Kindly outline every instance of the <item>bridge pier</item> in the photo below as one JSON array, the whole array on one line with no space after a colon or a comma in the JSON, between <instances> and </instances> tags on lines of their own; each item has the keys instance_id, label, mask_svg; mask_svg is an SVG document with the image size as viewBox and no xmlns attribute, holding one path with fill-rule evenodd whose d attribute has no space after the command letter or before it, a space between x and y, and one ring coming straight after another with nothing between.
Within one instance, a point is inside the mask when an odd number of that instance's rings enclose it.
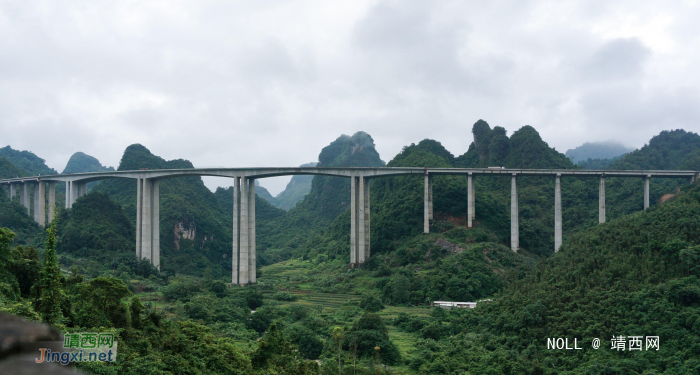
<instances>
[{"instance_id":1,"label":"bridge pier","mask_svg":"<svg viewBox=\"0 0 700 375\"><path fill-rule=\"evenodd\" d=\"M650 190L650 181L651 177L652 176L648 175L644 178L644 208L645 210L649 208L650 202L649 196Z\"/></svg>"},{"instance_id":2,"label":"bridge pier","mask_svg":"<svg viewBox=\"0 0 700 375\"><path fill-rule=\"evenodd\" d=\"M55 198L56 182L49 182L49 192L48 205L49 203L48 212L48 221L49 223L53 221L55 214L55 210L56 202Z\"/></svg>"},{"instance_id":3,"label":"bridge pier","mask_svg":"<svg viewBox=\"0 0 700 375\"><path fill-rule=\"evenodd\" d=\"M605 195L605 177L604 175L599 177L599 223L604 223L606 222L606 218Z\"/></svg>"},{"instance_id":4,"label":"bridge pier","mask_svg":"<svg viewBox=\"0 0 700 375\"><path fill-rule=\"evenodd\" d=\"M256 262L255 217L255 180L252 178L240 177L234 177L233 192L233 236L232 283L242 285L256 283Z\"/></svg>"},{"instance_id":5,"label":"bridge pier","mask_svg":"<svg viewBox=\"0 0 700 375\"><path fill-rule=\"evenodd\" d=\"M424 233L426 234L430 233L430 225L433 219L433 189L432 176L427 173L424 176Z\"/></svg>"},{"instance_id":6,"label":"bridge pier","mask_svg":"<svg viewBox=\"0 0 700 375\"><path fill-rule=\"evenodd\" d=\"M139 259L143 258L147 259L160 271L159 222L159 180L141 178L137 178L137 217L136 240L136 254ZM82 187L75 187L76 196L80 190L87 190Z\"/></svg>"},{"instance_id":7,"label":"bridge pier","mask_svg":"<svg viewBox=\"0 0 700 375\"><path fill-rule=\"evenodd\" d=\"M554 218L555 222L555 241L554 251L558 252L562 244L562 220L561 197L561 175L557 174L555 178L555 214Z\"/></svg>"},{"instance_id":8,"label":"bridge pier","mask_svg":"<svg viewBox=\"0 0 700 375\"><path fill-rule=\"evenodd\" d=\"M30 183L28 182L23 182L21 186L20 197L20 204L21 204L26 207L27 215L30 215L30 200L29 187Z\"/></svg>"},{"instance_id":9,"label":"bridge pier","mask_svg":"<svg viewBox=\"0 0 700 375\"><path fill-rule=\"evenodd\" d=\"M518 216L519 212L517 188L517 175L513 172L511 179L511 251L517 252L519 248L519 221Z\"/></svg>"},{"instance_id":10,"label":"bridge pier","mask_svg":"<svg viewBox=\"0 0 700 375\"><path fill-rule=\"evenodd\" d=\"M9 198L11 202L16 195L15 184L10 183L9 186L8 190L9 192Z\"/></svg>"},{"instance_id":11,"label":"bridge pier","mask_svg":"<svg viewBox=\"0 0 700 375\"><path fill-rule=\"evenodd\" d=\"M369 182L369 178L362 176L351 176L351 228L350 243L351 247L350 252L350 268L357 268L362 267L371 254L370 249L370 204L369 199L370 195Z\"/></svg>"},{"instance_id":12,"label":"bridge pier","mask_svg":"<svg viewBox=\"0 0 700 375\"><path fill-rule=\"evenodd\" d=\"M475 214L475 198L474 191L473 174L470 172L468 175L468 187L467 191L468 199L468 213L467 224L468 228L472 228Z\"/></svg>"},{"instance_id":13,"label":"bridge pier","mask_svg":"<svg viewBox=\"0 0 700 375\"><path fill-rule=\"evenodd\" d=\"M34 186L34 220L41 226L45 226L46 207L45 206L45 182L39 181Z\"/></svg>"}]
</instances>

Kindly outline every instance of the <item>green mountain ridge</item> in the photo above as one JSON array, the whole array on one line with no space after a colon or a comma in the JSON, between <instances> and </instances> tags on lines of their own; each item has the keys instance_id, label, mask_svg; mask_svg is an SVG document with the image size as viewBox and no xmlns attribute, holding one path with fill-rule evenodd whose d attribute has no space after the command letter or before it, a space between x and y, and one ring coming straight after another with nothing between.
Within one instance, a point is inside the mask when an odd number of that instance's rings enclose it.
<instances>
[{"instance_id":1,"label":"green mountain ridge","mask_svg":"<svg viewBox=\"0 0 700 375\"><path fill-rule=\"evenodd\" d=\"M553 255L553 178L519 177L521 251L513 253L508 245L510 179L488 176L476 177L476 224L466 229L466 178L462 176L434 176L434 220L430 234L423 234L423 176L404 176L378 179L371 181L371 255L364 268L349 270L349 185L346 178L313 177L309 194L287 213L256 196L259 285L227 288L221 280L230 279L232 189L219 188L212 194L196 176L161 181L161 238L163 271L159 275L133 257L135 183L124 180L106 180L60 215L58 251L63 264L96 279L86 282L74 274L64 284L73 305L64 307L73 325L121 327L120 348L129 359L113 366L89 367L91 371L132 373L175 370L224 368L211 353L246 347L235 359L244 373L338 373L339 361L348 372L357 361L358 373L433 374L458 373L563 374L683 374L700 372L700 208L700 185L678 180L652 180L652 208L642 211L642 180L607 178L608 223L597 224L598 179L563 178L564 246ZM549 147L532 126L524 126L509 137L504 129L479 120L472 129L474 140L465 154L455 157L434 139L407 145L387 166L450 167L578 168L564 155ZM608 164L610 169L700 169L700 135L676 129L659 133L645 146ZM342 136L321 151L319 166L384 166L369 135L360 131L352 136ZM116 303L97 309L104 284L117 291L122 281L133 290L160 291L162 308L142 315L137 298L125 303L127 293L119 292ZM184 159L165 161L138 144L127 147L119 169L193 167ZM611 351L611 336L660 336L661 350ZM480 301L475 309L442 310L420 307L439 299ZM580 350L547 350L547 337L577 338ZM30 249L11 252L11 269L18 278L28 272L15 266L34 259ZM4 265L0 265L0 310L7 292ZM163 351L162 337L177 349ZM591 348L593 337L603 342L598 350ZM207 343L192 341L204 333ZM375 366L380 361L391 367Z\"/></svg>"},{"instance_id":2,"label":"green mountain ridge","mask_svg":"<svg viewBox=\"0 0 700 375\"><path fill-rule=\"evenodd\" d=\"M114 171L114 167L108 167L102 166L98 159L95 158L82 152L77 152L72 155L62 173L64 174L69 173L103 172L104 171Z\"/></svg>"}]
</instances>

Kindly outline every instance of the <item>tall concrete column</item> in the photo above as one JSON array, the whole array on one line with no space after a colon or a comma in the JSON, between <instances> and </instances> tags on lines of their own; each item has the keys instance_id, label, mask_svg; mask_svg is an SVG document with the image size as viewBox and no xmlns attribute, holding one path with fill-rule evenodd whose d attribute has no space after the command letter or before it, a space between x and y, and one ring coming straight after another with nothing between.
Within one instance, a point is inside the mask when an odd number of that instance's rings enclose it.
<instances>
[{"instance_id":1,"label":"tall concrete column","mask_svg":"<svg viewBox=\"0 0 700 375\"><path fill-rule=\"evenodd\" d=\"M159 180L154 180L152 183L152 232L151 230L152 238L152 256L151 261L154 266L160 271L160 238L159 234L160 230L159 209ZM85 184L85 190L87 193L87 184Z\"/></svg>"},{"instance_id":2,"label":"tall concrete column","mask_svg":"<svg viewBox=\"0 0 700 375\"><path fill-rule=\"evenodd\" d=\"M245 177L241 177L241 184L240 215L240 255L239 260L240 264L239 269L239 285L246 285L250 282L249 273L249 238L248 240L249 232L249 217L248 219L249 211L249 179Z\"/></svg>"},{"instance_id":3,"label":"tall concrete column","mask_svg":"<svg viewBox=\"0 0 700 375\"><path fill-rule=\"evenodd\" d=\"M357 242L355 241L357 238L357 177L353 176L350 179L350 267L354 268L357 264Z\"/></svg>"},{"instance_id":4,"label":"tall concrete column","mask_svg":"<svg viewBox=\"0 0 700 375\"><path fill-rule=\"evenodd\" d=\"M650 181L651 177L652 176L648 175L644 178L644 210L648 209L650 204L649 200L650 186Z\"/></svg>"},{"instance_id":5,"label":"tall concrete column","mask_svg":"<svg viewBox=\"0 0 700 375\"><path fill-rule=\"evenodd\" d=\"M249 231L249 283L256 283L256 236L255 213L255 179L250 178L249 181L249 203L248 207L249 211L248 217L249 221L248 227Z\"/></svg>"},{"instance_id":6,"label":"tall concrete column","mask_svg":"<svg viewBox=\"0 0 700 375\"><path fill-rule=\"evenodd\" d=\"M353 176L351 178L351 198L350 209L351 213L350 254L350 267L356 267L358 262L357 251L357 245L356 241L357 237L357 192L357 177Z\"/></svg>"},{"instance_id":7,"label":"tall concrete column","mask_svg":"<svg viewBox=\"0 0 700 375\"><path fill-rule=\"evenodd\" d=\"M424 233L429 233L430 217L430 204L429 200L430 192L429 194L430 176L426 173L424 177Z\"/></svg>"},{"instance_id":8,"label":"tall concrete column","mask_svg":"<svg viewBox=\"0 0 700 375\"><path fill-rule=\"evenodd\" d=\"M474 217L475 211L475 197L474 193L473 174L470 172L468 175L468 187L467 191L468 195L468 207L467 222L468 228L472 228L473 224Z\"/></svg>"},{"instance_id":9,"label":"tall concrete column","mask_svg":"<svg viewBox=\"0 0 700 375\"><path fill-rule=\"evenodd\" d=\"M70 206L71 186L72 185L71 181L66 181L65 184L66 185L65 192L65 209L68 209L72 206ZM137 239L137 244L138 242L138 237ZM138 224L137 227L138 229Z\"/></svg>"},{"instance_id":10,"label":"tall concrete column","mask_svg":"<svg viewBox=\"0 0 700 375\"><path fill-rule=\"evenodd\" d=\"M34 218L37 223L41 226L46 226L46 205L45 182L41 181L35 184L34 210Z\"/></svg>"},{"instance_id":11,"label":"tall concrete column","mask_svg":"<svg viewBox=\"0 0 700 375\"><path fill-rule=\"evenodd\" d=\"M599 179L599 223L604 223L606 222L606 218L605 195L605 176L600 176Z\"/></svg>"},{"instance_id":12,"label":"tall concrete column","mask_svg":"<svg viewBox=\"0 0 700 375\"><path fill-rule=\"evenodd\" d=\"M87 183L81 183L79 186L79 192L78 196L81 197L87 194Z\"/></svg>"},{"instance_id":13,"label":"tall concrete column","mask_svg":"<svg viewBox=\"0 0 700 375\"><path fill-rule=\"evenodd\" d=\"M160 230L159 213L159 181L151 179L137 179L138 186L137 191L137 255L141 258L148 259L154 266L160 270L160 241L159 234Z\"/></svg>"},{"instance_id":14,"label":"tall concrete column","mask_svg":"<svg viewBox=\"0 0 700 375\"><path fill-rule=\"evenodd\" d=\"M433 209L433 176L429 175L428 183L429 187L429 220L432 222L434 220Z\"/></svg>"},{"instance_id":15,"label":"tall concrete column","mask_svg":"<svg viewBox=\"0 0 700 375\"><path fill-rule=\"evenodd\" d=\"M555 222L555 241L554 251L558 252L562 244L562 220L561 197L561 174L557 174L555 181L555 214L554 218Z\"/></svg>"},{"instance_id":16,"label":"tall concrete column","mask_svg":"<svg viewBox=\"0 0 700 375\"><path fill-rule=\"evenodd\" d=\"M360 176L358 181L359 183L359 191L358 195L359 199L358 204L358 234L359 234L357 239L358 247L357 255L358 259L358 264L365 264L365 244L365 229L366 231L365 222L365 180L363 176Z\"/></svg>"},{"instance_id":17,"label":"tall concrete column","mask_svg":"<svg viewBox=\"0 0 700 375\"><path fill-rule=\"evenodd\" d=\"M10 201L12 201L15 197L16 193L15 184L10 183L9 186L9 193Z\"/></svg>"},{"instance_id":18,"label":"tall concrete column","mask_svg":"<svg viewBox=\"0 0 700 375\"><path fill-rule=\"evenodd\" d=\"M49 206L48 211L48 219L49 223L52 222L55 216L56 200L55 198L56 182L49 182L49 195L48 202Z\"/></svg>"},{"instance_id":19,"label":"tall concrete column","mask_svg":"<svg viewBox=\"0 0 700 375\"><path fill-rule=\"evenodd\" d=\"M80 183L76 181L73 181L72 183L71 181L70 202L69 208L70 206L72 209L72 206L77 200L79 196L80 188Z\"/></svg>"},{"instance_id":20,"label":"tall concrete column","mask_svg":"<svg viewBox=\"0 0 700 375\"><path fill-rule=\"evenodd\" d=\"M370 247L370 188L370 182L369 178L363 178L364 182L364 195L365 193L364 202L364 209L365 217L364 221L365 225L364 237L365 249L365 254L363 263L370 258L371 254Z\"/></svg>"},{"instance_id":21,"label":"tall concrete column","mask_svg":"<svg viewBox=\"0 0 700 375\"><path fill-rule=\"evenodd\" d=\"M141 210L141 258L152 259L152 185L150 179L143 179Z\"/></svg>"},{"instance_id":22,"label":"tall concrete column","mask_svg":"<svg viewBox=\"0 0 700 375\"><path fill-rule=\"evenodd\" d=\"M239 268L240 246L240 224L239 220L240 202L240 177L234 177L233 192L233 237L232 266L232 284L236 285L239 284Z\"/></svg>"},{"instance_id":23,"label":"tall concrete column","mask_svg":"<svg viewBox=\"0 0 700 375\"><path fill-rule=\"evenodd\" d=\"M138 259L142 258L142 243L141 224L142 214L143 206L142 208L143 196L143 183L144 179L140 178L137 178L137 205L136 230L136 255ZM70 194L70 183L67 183L66 198L66 206L68 207L69 198Z\"/></svg>"},{"instance_id":24,"label":"tall concrete column","mask_svg":"<svg viewBox=\"0 0 700 375\"><path fill-rule=\"evenodd\" d=\"M511 249L515 252L517 252L519 248L519 224L518 215L519 213L517 187L517 175L513 173L511 181Z\"/></svg>"},{"instance_id":25,"label":"tall concrete column","mask_svg":"<svg viewBox=\"0 0 700 375\"><path fill-rule=\"evenodd\" d=\"M20 202L26 209L27 215L31 215L30 208L30 199L29 184L31 184L27 182L23 182L21 187L20 198Z\"/></svg>"}]
</instances>

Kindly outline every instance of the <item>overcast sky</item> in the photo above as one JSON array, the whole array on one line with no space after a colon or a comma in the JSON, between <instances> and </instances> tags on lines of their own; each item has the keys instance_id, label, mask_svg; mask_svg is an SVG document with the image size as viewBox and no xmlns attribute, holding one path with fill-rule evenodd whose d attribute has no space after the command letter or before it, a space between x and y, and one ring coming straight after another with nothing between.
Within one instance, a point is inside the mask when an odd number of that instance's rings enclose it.
<instances>
[{"instance_id":1,"label":"overcast sky","mask_svg":"<svg viewBox=\"0 0 700 375\"><path fill-rule=\"evenodd\" d=\"M404 146L429 137L439 141L456 156L465 152L472 141L471 126L479 119L507 128L509 136L522 125L533 125L548 144L563 152L589 141L617 140L636 149L662 130L682 128L698 133L700 121L700 6L697 1L357 1L79 1L0 1L0 146L32 151L60 172L73 152L81 151L98 158L105 165L116 167L126 146L138 142L165 159L184 158L199 166L294 166L317 160L319 150L341 135L363 130L372 135L382 159L389 162ZM274 195L283 189L289 178L261 181ZM206 179L209 188L230 184L225 179Z\"/></svg>"}]
</instances>

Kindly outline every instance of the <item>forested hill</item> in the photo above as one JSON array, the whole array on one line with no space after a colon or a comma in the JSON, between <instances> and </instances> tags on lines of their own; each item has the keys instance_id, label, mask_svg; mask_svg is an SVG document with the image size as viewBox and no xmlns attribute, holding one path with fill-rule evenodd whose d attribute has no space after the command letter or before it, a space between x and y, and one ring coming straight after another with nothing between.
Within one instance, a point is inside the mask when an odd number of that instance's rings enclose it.
<instances>
[{"instance_id":1,"label":"forested hill","mask_svg":"<svg viewBox=\"0 0 700 375\"><path fill-rule=\"evenodd\" d=\"M482 167L495 165L518 168L578 168L564 155L549 147L532 127L526 125L508 137L503 128L497 127L493 129L482 119L473 125L474 141L465 154L455 157L437 141L427 140L406 147L387 165L393 167ZM375 179L371 186L371 223L372 253L391 252L408 239L423 232L423 179L414 176ZM546 256L553 254L553 233L554 179L550 177L519 177L518 182L520 213L520 247L536 254ZM476 226L482 226L497 235L500 242L506 244L510 234L509 204L510 200L510 178L479 176L475 178L476 196ZM598 225L598 180L593 178L564 178L562 183L563 226L565 239L580 230ZM432 231L443 231L458 226L465 226L467 209L466 176L435 176L434 181L434 203L435 221ZM621 158L619 163L633 164L628 160L636 160L634 168L657 168L659 160L667 166L679 166L692 160L693 148L700 151L700 146L685 146L685 157L672 151L680 145L693 145L697 134L680 131L663 133L651 140L649 146ZM609 220L643 210L643 188L641 179L609 178L607 182L607 215ZM341 256L348 257L349 238L348 229L349 216L346 212L334 225L301 249L300 253L316 254L326 252L331 257ZM665 194L671 194L688 181L655 179L651 186L652 203L656 203ZM674 164L667 163L660 155L678 155ZM660 141L672 136L675 141Z\"/></svg>"},{"instance_id":2,"label":"forested hill","mask_svg":"<svg viewBox=\"0 0 700 375\"><path fill-rule=\"evenodd\" d=\"M689 170L700 170L700 136L696 133L690 132L680 129L679 130L663 131L658 135L654 136L647 145L624 156L611 165L609 169L649 169L668 170L672 169Z\"/></svg>"},{"instance_id":3,"label":"forested hill","mask_svg":"<svg viewBox=\"0 0 700 375\"><path fill-rule=\"evenodd\" d=\"M3 185L0 189L0 228L4 227L10 229L17 234L16 242L22 245L35 246L42 246L43 240L43 231L27 213L26 208L19 204L19 194L12 203L8 199L8 187ZM41 174L55 174L56 172L48 167L41 158L28 151L17 151L8 146L0 149L0 178L10 178L30 176ZM65 195L63 186L58 186L56 197L58 206L63 204ZM30 194L30 203L33 203L33 194Z\"/></svg>"},{"instance_id":4,"label":"forested hill","mask_svg":"<svg viewBox=\"0 0 700 375\"><path fill-rule=\"evenodd\" d=\"M442 327L446 336L435 344L425 343L425 363L415 363L420 373L440 374L467 371L478 373L533 373L585 374L592 373L625 374L658 373L689 374L700 371L700 266L700 187L696 182L672 202L595 227L571 237L557 254L541 264L536 271L517 283L512 284L492 302L481 304L473 311L457 311L444 320ZM619 351L610 349L612 336L642 336L642 351ZM578 338L578 345L583 350L546 350L546 338ZM645 336L660 336L660 350L646 350ZM594 338L601 339L601 347L596 351L591 345Z\"/></svg>"},{"instance_id":5,"label":"forested hill","mask_svg":"<svg viewBox=\"0 0 700 375\"><path fill-rule=\"evenodd\" d=\"M215 195L203 183L200 177L181 177L162 180L160 184L160 208L161 258L162 270L169 273L181 273L195 275L209 274L217 276L230 275L231 265L232 215L225 210ZM160 169L193 168L192 162L181 159L167 161L153 154L145 147L139 144L128 146L121 160L118 170L137 170L141 168ZM126 217L135 225L136 211L136 183L132 180L114 179L101 182L92 190L106 195L121 206ZM256 199L256 205L260 211L271 206L264 200ZM134 239L130 239L127 243L132 244L122 252L133 252ZM265 226L265 215L258 220L260 226ZM99 236L99 232L94 231L88 236Z\"/></svg>"},{"instance_id":6,"label":"forested hill","mask_svg":"<svg viewBox=\"0 0 700 375\"><path fill-rule=\"evenodd\" d=\"M313 178L315 176L301 175L296 175L291 178L284 191L283 191L274 198L277 200L276 206L287 211L292 208L306 196L310 192ZM302 164L300 167L316 167L318 163L316 162Z\"/></svg>"},{"instance_id":7,"label":"forested hill","mask_svg":"<svg viewBox=\"0 0 700 375\"><path fill-rule=\"evenodd\" d=\"M22 176L31 176L42 175L59 174L56 170L50 168L45 164L45 160L41 158L29 151L20 151L12 149L9 145L3 148L0 148L0 157L4 157L24 173Z\"/></svg>"},{"instance_id":8,"label":"forested hill","mask_svg":"<svg viewBox=\"0 0 700 375\"><path fill-rule=\"evenodd\" d=\"M102 166L98 159L95 158L82 152L77 152L72 155L62 173L76 173L95 172L112 171L115 169L112 167L108 167Z\"/></svg>"},{"instance_id":9,"label":"forested hill","mask_svg":"<svg viewBox=\"0 0 700 375\"><path fill-rule=\"evenodd\" d=\"M496 166L503 166L509 168L555 168L570 169L575 168L574 164L563 154L549 147L547 143L543 141L536 130L527 124L518 130L509 138L504 128L495 126L492 130L486 121L480 120L474 124L472 131L474 141L467 152L456 159L455 166L459 167L470 168Z\"/></svg>"},{"instance_id":10,"label":"forested hill","mask_svg":"<svg viewBox=\"0 0 700 375\"><path fill-rule=\"evenodd\" d=\"M347 211L350 201L350 179L338 177L314 176L309 193L285 215L277 218L267 236L259 236L257 244L259 249L258 262L263 265L272 263L288 258L294 254L298 254L298 249L319 230L327 226L342 213ZM360 131L351 136L342 135L320 151L318 167L380 167L385 165L375 148L374 141L370 135Z\"/></svg>"}]
</instances>

